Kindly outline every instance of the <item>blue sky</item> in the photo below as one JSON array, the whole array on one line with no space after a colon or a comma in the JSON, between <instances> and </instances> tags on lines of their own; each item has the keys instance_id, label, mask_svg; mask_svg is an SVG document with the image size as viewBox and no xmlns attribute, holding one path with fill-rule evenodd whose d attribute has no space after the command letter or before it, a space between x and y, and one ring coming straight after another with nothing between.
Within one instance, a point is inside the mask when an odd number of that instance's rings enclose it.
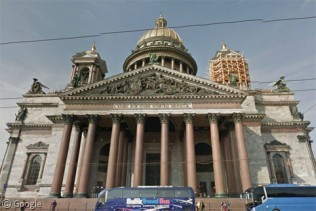
<instances>
[{"instance_id":1,"label":"blue sky","mask_svg":"<svg viewBox=\"0 0 316 211\"><path fill-rule=\"evenodd\" d=\"M167 20L169 27L196 24L255 19L269 20L287 18L316 16L316 1L289 0L235 1L144 1L136 1L54 0L0 0L0 39L1 43L26 40L32 40L90 35L113 31L153 28L155 20L162 14ZM242 52L248 60L251 80L264 82L278 80L280 76L285 76L286 80L316 78L316 19L270 22L264 23L260 21L232 24L223 24L200 27L175 28L198 65L198 76L208 78L207 70L210 60L220 48L221 42L226 42L229 48ZM20 97L29 90L33 77L37 78L52 91L63 89L69 81L71 70L71 58L75 53L90 49L91 45L95 41L97 49L102 58L106 60L109 72L108 77L122 72L123 62L135 47L138 40L143 32L112 34L80 39L0 45L0 144L4 146L8 139L8 134L5 130L7 122L13 122L18 109L16 103L23 99L3 100L3 98ZM295 95L296 100L300 101L298 108L300 112L304 113L305 119L311 121L310 127L315 127L316 105L316 90L311 91L298 91ZM288 87L293 90L315 89L315 80L295 82L287 82ZM267 83L253 83L250 87L269 89L273 88ZM5 147L0 147L0 159L2 159ZM316 131L310 134L312 139L316 141ZM316 142L313 147L316 153Z\"/></svg>"}]
</instances>

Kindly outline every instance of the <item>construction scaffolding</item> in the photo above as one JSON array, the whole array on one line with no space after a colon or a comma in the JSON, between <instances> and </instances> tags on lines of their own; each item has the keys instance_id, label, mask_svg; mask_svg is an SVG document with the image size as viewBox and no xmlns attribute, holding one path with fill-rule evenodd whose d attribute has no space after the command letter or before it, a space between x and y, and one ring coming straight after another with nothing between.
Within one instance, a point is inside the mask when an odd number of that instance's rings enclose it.
<instances>
[{"instance_id":1,"label":"construction scaffolding","mask_svg":"<svg viewBox=\"0 0 316 211\"><path fill-rule=\"evenodd\" d=\"M223 43L222 50L217 52L216 56L210 60L209 70L210 80L214 81L214 82L239 88L239 89L246 90L250 88L250 80L248 66L247 62L243 56L238 52L233 51L227 48Z\"/></svg>"}]
</instances>

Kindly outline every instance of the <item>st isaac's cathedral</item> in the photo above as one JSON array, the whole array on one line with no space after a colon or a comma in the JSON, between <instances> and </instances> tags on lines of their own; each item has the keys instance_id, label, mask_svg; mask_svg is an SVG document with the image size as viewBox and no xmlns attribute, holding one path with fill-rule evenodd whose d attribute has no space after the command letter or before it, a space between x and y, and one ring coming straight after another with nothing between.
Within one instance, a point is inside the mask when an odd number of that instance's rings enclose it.
<instances>
[{"instance_id":1,"label":"st isaac's cathedral","mask_svg":"<svg viewBox=\"0 0 316 211\"><path fill-rule=\"evenodd\" d=\"M44 93L44 86L36 78L30 89L23 96L22 102L18 103L20 110L16 117L15 121L7 123L10 136L0 177L1 195L7 197L35 197L39 198L52 197L89 197L103 189L122 186L130 187L159 185L164 186L191 186L196 193L214 197L220 197L239 193L252 186L274 183L316 184L315 162L311 147L309 120L305 121L297 108L298 101L294 100L294 93L287 87L283 77L274 84L274 88L270 90L251 90L248 64L242 54L229 48L224 42L209 63L209 79L197 77L197 64L188 51L180 37L174 30L167 27L167 22L161 15L156 21L153 29L147 31L140 37L135 49L126 59L123 65L123 73L110 77L106 77L107 65L98 52L95 45L89 50L75 54L72 59L71 79L63 91Z\"/></svg>"}]
</instances>

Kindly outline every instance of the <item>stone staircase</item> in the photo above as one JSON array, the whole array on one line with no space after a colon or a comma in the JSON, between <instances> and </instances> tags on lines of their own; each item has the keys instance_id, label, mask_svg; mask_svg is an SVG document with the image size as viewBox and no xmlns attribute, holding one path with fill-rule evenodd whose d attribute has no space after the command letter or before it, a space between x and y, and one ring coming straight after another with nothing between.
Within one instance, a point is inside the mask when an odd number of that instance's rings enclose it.
<instances>
[{"instance_id":1,"label":"stone staircase","mask_svg":"<svg viewBox=\"0 0 316 211\"><path fill-rule=\"evenodd\" d=\"M195 200L196 204L199 200L204 202L205 206L205 211L221 211L221 201L226 200L224 201L228 200L230 204L231 211L244 211L245 209L245 201L238 198L196 198Z\"/></svg>"},{"instance_id":2,"label":"stone staircase","mask_svg":"<svg viewBox=\"0 0 316 211\"><path fill-rule=\"evenodd\" d=\"M24 210L47 211L51 210L51 204L54 199L57 203L56 211L93 211L96 203L97 198L62 198L58 199L50 198L42 198L38 199L25 199L26 204L29 206ZM228 200L230 203L232 211L241 211L245 210L244 200L237 198L196 198L196 202L200 200L204 202L205 206L205 211L221 211L221 200ZM20 209L18 205L24 200L21 199L4 199L11 204L10 208L9 206L5 207L3 201L0 210L2 211L8 211L14 210L19 211Z\"/></svg>"}]
</instances>

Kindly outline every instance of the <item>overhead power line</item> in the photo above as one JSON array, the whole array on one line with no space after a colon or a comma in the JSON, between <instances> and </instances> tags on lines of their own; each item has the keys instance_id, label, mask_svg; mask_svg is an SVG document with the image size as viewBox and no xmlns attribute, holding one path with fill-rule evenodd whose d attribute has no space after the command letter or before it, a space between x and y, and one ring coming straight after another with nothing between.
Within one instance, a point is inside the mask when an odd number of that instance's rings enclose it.
<instances>
[{"instance_id":1,"label":"overhead power line","mask_svg":"<svg viewBox=\"0 0 316 211\"><path fill-rule=\"evenodd\" d=\"M316 78L308 78L304 79L299 79L285 80L287 82L302 81L304 81L315 80ZM273 83L277 81L269 81L265 82L257 81L252 81L249 83Z\"/></svg>"},{"instance_id":2,"label":"overhead power line","mask_svg":"<svg viewBox=\"0 0 316 211\"><path fill-rule=\"evenodd\" d=\"M78 39L96 37L104 35L115 34L130 33L150 30L152 28L146 28L144 29L139 29L125 30L117 31L103 32L95 34L86 35L74 36L67 37L47 38L43 39L27 40L13 41L5 42L1 42L0 45L18 44L25 43L41 42L50 41L58 41L63 40ZM316 16L305 16L307 17L302 17L284 18L267 20L263 19L250 19L242 20L228 21L216 22L206 23L194 24L178 26L170 26L170 28L180 28L199 27L210 26L214 25L233 24L241 23L254 22L268 23L272 22L291 21L299 20L314 19L316 18Z\"/></svg>"},{"instance_id":3,"label":"overhead power line","mask_svg":"<svg viewBox=\"0 0 316 211\"><path fill-rule=\"evenodd\" d=\"M308 112L315 106L316 106L316 104L314 104L304 112L302 113L304 114Z\"/></svg>"},{"instance_id":4,"label":"overhead power line","mask_svg":"<svg viewBox=\"0 0 316 211\"><path fill-rule=\"evenodd\" d=\"M286 82L302 81L315 80L316 80L316 78L307 78L303 79L298 79L286 80ZM11 97L7 98L0 98L0 100L10 100L23 99L23 97ZM263 81L261 81L254 81L249 83L272 83L276 81L261 82ZM298 90L290 90L293 91L311 91L316 90L316 89L302 89ZM5 107L0 107L0 108L4 108Z\"/></svg>"},{"instance_id":5,"label":"overhead power line","mask_svg":"<svg viewBox=\"0 0 316 211\"><path fill-rule=\"evenodd\" d=\"M23 97L13 97L11 98L0 98L0 100L8 100L19 99L23 99Z\"/></svg>"}]
</instances>

